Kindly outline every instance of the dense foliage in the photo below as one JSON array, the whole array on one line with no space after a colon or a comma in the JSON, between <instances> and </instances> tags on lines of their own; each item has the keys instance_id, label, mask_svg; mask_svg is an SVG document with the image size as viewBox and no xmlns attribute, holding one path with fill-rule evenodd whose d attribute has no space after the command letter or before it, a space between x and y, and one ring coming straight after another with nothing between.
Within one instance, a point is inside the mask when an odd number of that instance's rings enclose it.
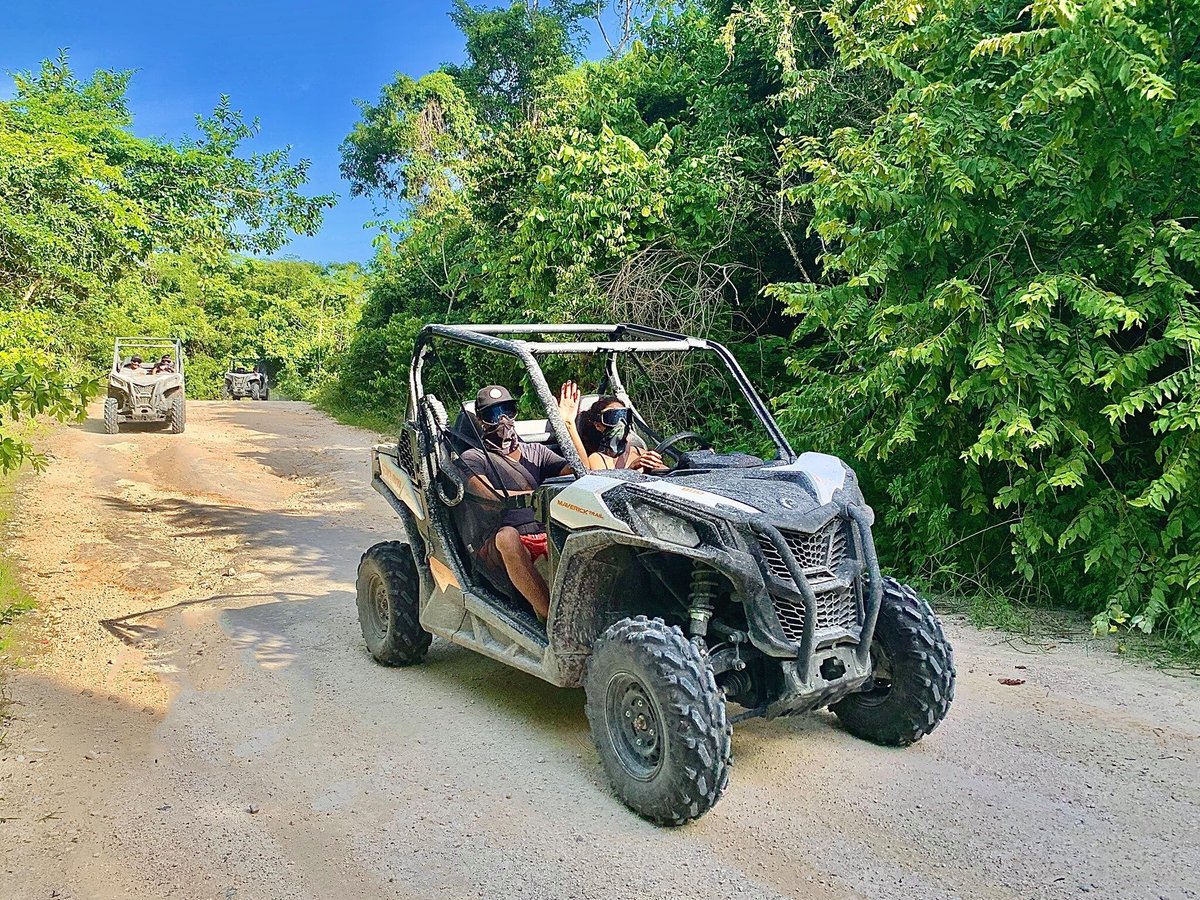
<instances>
[{"instance_id":1,"label":"dense foliage","mask_svg":"<svg viewBox=\"0 0 1200 900\"><path fill-rule=\"evenodd\" d=\"M117 335L146 334L183 338L194 368L189 369L189 394L210 397L221 388L214 375L230 351L260 356L301 387L331 364L358 312L358 283L355 269L324 269L304 263L249 261L234 255L277 251L293 232L313 233L330 198L302 196L307 164L289 162L287 151L243 152L255 129L224 98L210 116L198 118L198 137L172 144L135 137L125 100L129 74L102 72L81 81L62 59L45 63L39 72L16 76L16 97L0 103L0 472L12 469L32 453L14 432L13 421L45 412L63 418L81 414L85 400L99 388Z\"/></svg>"},{"instance_id":2,"label":"dense foliage","mask_svg":"<svg viewBox=\"0 0 1200 900\"><path fill-rule=\"evenodd\" d=\"M355 191L400 202L401 218L381 245L361 326L346 357L341 392L366 409L399 410L411 337L425 320L633 319L704 332L734 343L799 445L840 453L858 467L880 515L882 547L893 567L943 585L1021 593L1098 612L1097 626L1158 627L1200 643L1199 418L1195 362L1200 323L1196 297L1200 15L1196 0L998 0L757 0L629 5L629 19L602 5L515 0L498 8L456 7L468 54L466 64L388 85L344 144L345 172ZM580 27L599 8L603 24L630 22L602 61L578 59Z\"/></svg>"}]
</instances>

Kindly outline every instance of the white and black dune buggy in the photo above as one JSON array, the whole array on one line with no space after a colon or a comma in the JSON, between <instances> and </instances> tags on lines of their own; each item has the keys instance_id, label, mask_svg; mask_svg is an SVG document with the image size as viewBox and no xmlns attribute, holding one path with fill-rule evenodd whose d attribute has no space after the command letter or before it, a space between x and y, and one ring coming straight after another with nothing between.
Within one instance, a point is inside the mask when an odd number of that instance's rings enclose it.
<instances>
[{"instance_id":1,"label":"white and black dune buggy","mask_svg":"<svg viewBox=\"0 0 1200 900\"><path fill-rule=\"evenodd\" d=\"M269 379L260 362L249 358L232 357L225 374L222 395L223 399L235 399L268 400L270 395Z\"/></svg>"},{"instance_id":2,"label":"white and black dune buggy","mask_svg":"<svg viewBox=\"0 0 1200 900\"><path fill-rule=\"evenodd\" d=\"M120 424L127 422L162 422L172 434L185 431L186 413L184 358L180 341L160 338L119 338L115 340L112 367L109 376L103 415L104 428L107 434L118 433Z\"/></svg>"},{"instance_id":3,"label":"white and black dune buggy","mask_svg":"<svg viewBox=\"0 0 1200 900\"><path fill-rule=\"evenodd\" d=\"M932 731L948 712L956 683L952 652L934 612L912 589L881 573L870 531L874 519L851 470L837 458L813 452L796 455L735 358L718 343L634 325L544 326L425 326L416 343L411 367L409 409L397 444L372 448L373 485L390 503L402 523L401 539L373 545L362 557L356 586L359 618L369 652L381 663L402 666L421 661L434 634L561 686L584 688L592 736L617 795L636 812L659 824L681 824L706 813L720 797L730 776L732 723L751 717L775 718L829 707L852 734L885 745L909 745ZM477 362L484 350L526 373L525 412L516 429L524 440L548 443L569 461L575 475L546 481L533 495L533 508L548 532L551 608L545 627L506 581L485 572L467 550L461 533L476 498L466 492L456 459L468 437L472 389L441 399L428 390L430 373L447 347L467 350ZM673 464L659 475L624 470L586 471L573 446L541 366L562 355L604 368L600 386L631 408L637 434ZM695 431L665 434L656 429L633 381L651 389L677 370L647 370L641 359L702 359L732 382L731 392L765 435L762 456L716 450ZM442 399L456 404L452 424Z\"/></svg>"}]
</instances>

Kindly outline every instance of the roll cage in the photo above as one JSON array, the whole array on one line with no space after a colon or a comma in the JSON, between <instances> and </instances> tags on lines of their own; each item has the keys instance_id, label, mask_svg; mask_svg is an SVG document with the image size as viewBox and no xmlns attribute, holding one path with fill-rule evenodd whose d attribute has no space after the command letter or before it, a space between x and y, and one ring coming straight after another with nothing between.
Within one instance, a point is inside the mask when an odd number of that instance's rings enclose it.
<instances>
[{"instance_id":1,"label":"roll cage","mask_svg":"<svg viewBox=\"0 0 1200 900\"><path fill-rule=\"evenodd\" d=\"M636 409L629 399L616 364L618 357L629 354L710 352L716 355L725 365L751 409L772 439L780 460L792 464L796 455L761 397L730 351L720 343L642 325L623 323L619 324L487 325L425 325L415 343L410 374L410 411L415 416L425 395L423 383L424 364L438 340L480 348L514 357L523 365L538 399L545 409L548 422L562 453L578 478L589 472L576 452L558 408L556 396L550 388L538 361L540 356L605 354L605 374L614 394Z\"/></svg>"},{"instance_id":2,"label":"roll cage","mask_svg":"<svg viewBox=\"0 0 1200 900\"><path fill-rule=\"evenodd\" d=\"M172 350L175 373L183 376L184 366L184 360L181 341L177 339L162 339L142 337L124 337L115 339L112 372L119 374L126 351L140 350L145 351L154 349L153 361L157 362L161 350L167 349Z\"/></svg>"},{"instance_id":3,"label":"roll cage","mask_svg":"<svg viewBox=\"0 0 1200 900\"><path fill-rule=\"evenodd\" d=\"M262 373L262 362L259 358L230 356L226 371L231 372L235 371L236 367L240 366L246 370L246 374Z\"/></svg>"}]
</instances>

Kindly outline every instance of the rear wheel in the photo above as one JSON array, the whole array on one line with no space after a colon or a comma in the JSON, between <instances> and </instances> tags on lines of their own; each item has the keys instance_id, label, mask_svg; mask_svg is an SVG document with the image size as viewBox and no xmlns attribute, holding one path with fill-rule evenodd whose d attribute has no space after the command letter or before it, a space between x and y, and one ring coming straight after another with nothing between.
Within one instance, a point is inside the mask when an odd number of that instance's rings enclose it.
<instances>
[{"instance_id":1,"label":"rear wheel","mask_svg":"<svg viewBox=\"0 0 1200 900\"><path fill-rule=\"evenodd\" d=\"M180 393L171 398L170 405L167 411L166 421L169 431L174 434L179 434L184 432L186 424L186 416L185 397Z\"/></svg>"},{"instance_id":2,"label":"rear wheel","mask_svg":"<svg viewBox=\"0 0 1200 900\"><path fill-rule=\"evenodd\" d=\"M884 745L903 746L914 743L933 730L947 714L954 695L955 674L952 650L932 609L913 589L885 577L881 605L872 644L873 684L869 690L847 696L831 707L847 731L861 738Z\"/></svg>"},{"instance_id":3,"label":"rear wheel","mask_svg":"<svg viewBox=\"0 0 1200 900\"><path fill-rule=\"evenodd\" d=\"M369 651L378 662L391 666L406 666L421 662L429 647L433 637L421 627L419 620L420 585L415 559L409 546L401 542L383 542L368 549L361 558L356 585L358 614L361 629Z\"/></svg>"},{"instance_id":4,"label":"rear wheel","mask_svg":"<svg viewBox=\"0 0 1200 900\"><path fill-rule=\"evenodd\" d=\"M119 404L116 398L109 397L105 400L104 407L104 429L107 434L115 434L119 432Z\"/></svg>"},{"instance_id":5,"label":"rear wheel","mask_svg":"<svg viewBox=\"0 0 1200 900\"><path fill-rule=\"evenodd\" d=\"M261 399L265 401L269 399L269 388L264 385L261 392Z\"/></svg>"},{"instance_id":6,"label":"rear wheel","mask_svg":"<svg viewBox=\"0 0 1200 900\"><path fill-rule=\"evenodd\" d=\"M676 626L668 626L661 620L640 616L621 620L609 628L594 644L585 679L586 709L594 742L617 795L634 811L657 824L680 825L704 815L716 803L727 785L731 760L731 727L727 724L724 701L706 657Z\"/></svg>"}]
</instances>

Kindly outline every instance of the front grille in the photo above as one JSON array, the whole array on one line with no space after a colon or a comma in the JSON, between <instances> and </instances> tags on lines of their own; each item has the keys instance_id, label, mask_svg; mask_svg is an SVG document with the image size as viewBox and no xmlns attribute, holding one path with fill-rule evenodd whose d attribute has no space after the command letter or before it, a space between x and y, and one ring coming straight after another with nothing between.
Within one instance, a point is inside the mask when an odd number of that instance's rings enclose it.
<instances>
[{"instance_id":1,"label":"front grille","mask_svg":"<svg viewBox=\"0 0 1200 900\"><path fill-rule=\"evenodd\" d=\"M815 533L781 530L784 541L807 578L814 579L829 578L834 576L838 566L845 557L847 544L847 532L843 520L836 518ZM773 543L765 536L759 535L759 543L764 559L772 575L788 583L792 580L785 562Z\"/></svg>"},{"instance_id":2,"label":"front grille","mask_svg":"<svg viewBox=\"0 0 1200 900\"><path fill-rule=\"evenodd\" d=\"M847 586L839 586L816 595L816 632L834 628L855 629L858 625L858 606L853 589ZM789 641L800 642L803 636L805 620L804 606L780 597L773 597L775 610L785 636Z\"/></svg>"},{"instance_id":3,"label":"front grille","mask_svg":"<svg viewBox=\"0 0 1200 900\"><path fill-rule=\"evenodd\" d=\"M790 530L781 530L783 541L809 582L819 582L836 577L837 570L847 554L848 534L847 523L838 517L816 532L808 533ZM853 629L859 626L859 607L854 589L850 585L836 584L830 588L816 593L816 615L815 630L819 632L836 628ZM796 642L802 640L805 624L805 610L802 604L774 595L772 600L786 639ZM771 575L789 585L793 584L787 565L780 552L767 537L759 535L759 543L763 559Z\"/></svg>"}]
</instances>

